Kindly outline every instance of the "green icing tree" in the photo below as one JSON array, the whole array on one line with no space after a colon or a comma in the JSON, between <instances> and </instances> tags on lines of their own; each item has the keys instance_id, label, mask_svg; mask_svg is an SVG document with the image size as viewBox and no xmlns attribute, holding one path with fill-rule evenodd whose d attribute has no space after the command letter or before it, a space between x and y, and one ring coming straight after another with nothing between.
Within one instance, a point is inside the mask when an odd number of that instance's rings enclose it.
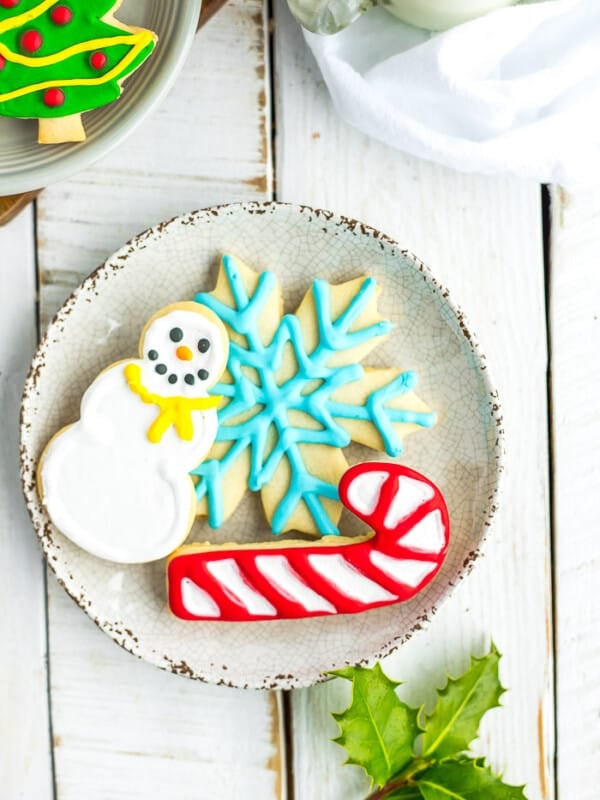
<instances>
[{"instance_id":1,"label":"green icing tree","mask_svg":"<svg viewBox=\"0 0 600 800\"><path fill-rule=\"evenodd\" d=\"M115 20L111 13L119 3L114 0L69 0L65 3L54 0L0 0L0 116L40 119L40 142L51 142L84 139L85 135L79 116L82 112L111 103L121 95L121 82L151 54L157 37L151 31L125 26Z\"/></svg>"}]
</instances>

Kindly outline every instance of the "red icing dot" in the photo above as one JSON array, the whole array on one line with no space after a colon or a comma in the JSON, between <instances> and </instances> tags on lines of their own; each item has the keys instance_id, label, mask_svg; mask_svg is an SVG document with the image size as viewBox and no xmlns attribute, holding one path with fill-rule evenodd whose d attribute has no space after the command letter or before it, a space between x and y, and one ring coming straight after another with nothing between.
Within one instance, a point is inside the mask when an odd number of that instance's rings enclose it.
<instances>
[{"instance_id":1,"label":"red icing dot","mask_svg":"<svg viewBox=\"0 0 600 800\"><path fill-rule=\"evenodd\" d=\"M22 1L20 0L0 0L0 6L1 6L8 9L16 7Z\"/></svg>"},{"instance_id":2,"label":"red icing dot","mask_svg":"<svg viewBox=\"0 0 600 800\"><path fill-rule=\"evenodd\" d=\"M43 43L43 39L41 33L37 30L31 29L25 32L24 32L20 40L21 49L29 53L33 53L40 49Z\"/></svg>"},{"instance_id":3,"label":"red icing dot","mask_svg":"<svg viewBox=\"0 0 600 800\"><path fill-rule=\"evenodd\" d=\"M93 69L98 70L103 69L106 65L108 60L106 54L101 51L96 51L90 55L90 64Z\"/></svg>"},{"instance_id":4,"label":"red icing dot","mask_svg":"<svg viewBox=\"0 0 600 800\"><path fill-rule=\"evenodd\" d=\"M46 91L43 96L43 101L45 105L51 108L59 107L63 105L65 101L65 94L61 89L57 88L51 88Z\"/></svg>"},{"instance_id":5,"label":"red icing dot","mask_svg":"<svg viewBox=\"0 0 600 800\"><path fill-rule=\"evenodd\" d=\"M6 63L6 59L0 54L0 69L1 71L4 67Z\"/></svg>"},{"instance_id":6,"label":"red icing dot","mask_svg":"<svg viewBox=\"0 0 600 800\"><path fill-rule=\"evenodd\" d=\"M50 16L53 23L60 26L66 25L71 22L73 15L72 9L65 5L58 5L52 9Z\"/></svg>"}]
</instances>

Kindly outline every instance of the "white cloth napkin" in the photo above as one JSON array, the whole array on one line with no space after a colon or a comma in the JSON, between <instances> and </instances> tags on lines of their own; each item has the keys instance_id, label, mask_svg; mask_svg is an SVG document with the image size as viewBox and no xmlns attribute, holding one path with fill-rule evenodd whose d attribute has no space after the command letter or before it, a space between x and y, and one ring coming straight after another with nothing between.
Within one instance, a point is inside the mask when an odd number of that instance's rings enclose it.
<instances>
[{"instance_id":1,"label":"white cloth napkin","mask_svg":"<svg viewBox=\"0 0 600 800\"><path fill-rule=\"evenodd\" d=\"M504 8L440 34L424 32L396 20L383 9L373 9L345 31L330 37L305 33L341 117L369 135L403 151L465 171L489 173L508 172L540 181L558 183L570 188L600 180L600 0L549 0Z\"/></svg>"}]
</instances>

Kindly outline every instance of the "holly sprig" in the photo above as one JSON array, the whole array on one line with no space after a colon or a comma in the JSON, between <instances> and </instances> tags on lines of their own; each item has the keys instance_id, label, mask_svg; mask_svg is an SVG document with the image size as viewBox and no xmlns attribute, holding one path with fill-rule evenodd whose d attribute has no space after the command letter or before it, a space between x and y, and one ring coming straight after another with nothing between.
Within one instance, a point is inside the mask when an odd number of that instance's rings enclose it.
<instances>
[{"instance_id":1,"label":"holly sprig","mask_svg":"<svg viewBox=\"0 0 600 800\"><path fill-rule=\"evenodd\" d=\"M334 741L346 749L348 756L346 763L360 766L371 780L372 792L366 800L476 800L484 797L488 800L526 800L523 787L510 786L482 759L468 753L472 742L478 735L480 722L487 711L500 705L500 699L505 690L500 683L499 672L500 653L493 644L489 653L480 658L472 657L469 669L457 678L449 677L445 687L437 692L436 705L429 714L423 706L415 709L401 701L395 690L400 684L387 677L377 662L372 668L348 667L330 673L352 683L352 701L345 711L333 714L341 733Z\"/></svg>"}]
</instances>

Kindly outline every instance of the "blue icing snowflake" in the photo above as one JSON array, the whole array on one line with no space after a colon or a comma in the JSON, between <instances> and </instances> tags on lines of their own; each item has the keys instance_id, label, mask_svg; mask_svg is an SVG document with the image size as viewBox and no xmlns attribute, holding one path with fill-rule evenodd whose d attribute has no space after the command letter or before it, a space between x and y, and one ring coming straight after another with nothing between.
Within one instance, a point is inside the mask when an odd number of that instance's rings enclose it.
<instances>
[{"instance_id":1,"label":"blue icing snowflake","mask_svg":"<svg viewBox=\"0 0 600 800\"><path fill-rule=\"evenodd\" d=\"M225 255L221 262L233 304L229 305L211 293L199 293L194 300L212 309L236 336L231 342L227 369L231 382L220 382L212 391L229 399L218 412L219 426L216 441L230 446L220 458L209 457L191 473L197 477L196 493L198 501L205 500L210 527L219 528L225 520L224 494L228 472L243 453L249 456L248 488L255 493L267 486L285 459L289 468L289 484L272 512L271 527L276 535L293 527L289 523L299 505L304 503L311 519L311 533L338 534L337 519L332 519L331 502L339 502L337 483L315 474L314 459L307 459L311 444L342 449L351 443L357 423L375 427L388 456L401 455L402 443L395 425L402 424L431 427L436 419L433 413L390 405L395 399L412 391L418 380L413 371L379 370L387 381L360 401L355 399L365 392L365 368L357 362L332 367L333 358L390 332L394 326L384 319L355 329L377 290L376 280L366 276L344 310L332 320L330 284L316 279L312 285L312 297L318 323L318 343L308 353L300 320L293 313L282 316L269 343L264 344L259 327L264 314L273 312L266 307L278 284L274 273L261 272L251 295L246 290L240 266L232 256ZM295 356L295 372L278 381L278 374L289 346ZM352 392L339 399L350 385Z\"/></svg>"}]
</instances>

